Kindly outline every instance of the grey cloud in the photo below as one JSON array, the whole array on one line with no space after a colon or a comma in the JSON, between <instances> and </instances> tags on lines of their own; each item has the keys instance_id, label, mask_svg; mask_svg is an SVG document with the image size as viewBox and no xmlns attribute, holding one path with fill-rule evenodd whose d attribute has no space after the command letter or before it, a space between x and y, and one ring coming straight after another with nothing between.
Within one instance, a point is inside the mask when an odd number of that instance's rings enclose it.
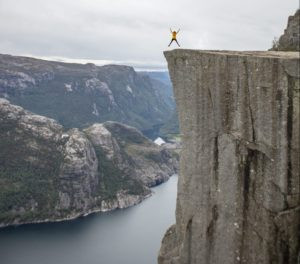
<instances>
[{"instance_id":1,"label":"grey cloud","mask_svg":"<svg viewBox=\"0 0 300 264\"><path fill-rule=\"evenodd\" d=\"M178 38L183 48L249 50L268 49L274 36L279 36L286 25L288 16L295 12L298 6L298 0L283 1L279 0L209 0L180 0L176 1L142 0L54 0L50 1L28 0L0 0L0 53L7 53L19 55L27 54L32 56L57 57L76 59L120 61L140 67L165 67L165 61L161 52L166 49L169 42L169 27L182 28Z\"/></svg>"}]
</instances>

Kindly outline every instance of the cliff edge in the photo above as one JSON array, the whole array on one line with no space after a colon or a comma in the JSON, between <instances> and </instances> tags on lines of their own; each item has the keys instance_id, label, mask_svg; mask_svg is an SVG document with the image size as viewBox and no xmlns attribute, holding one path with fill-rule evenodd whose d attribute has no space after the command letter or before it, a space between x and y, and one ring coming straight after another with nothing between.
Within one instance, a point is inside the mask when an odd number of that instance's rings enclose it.
<instances>
[{"instance_id":1,"label":"cliff edge","mask_svg":"<svg viewBox=\"0 0 300 264\"><path fill-rule=\"evenodd\" d=\"M170 74L174 89L181 129L183 146L181 154L176 215L176 224L167 231L163 240L158 260L159 264L230 264L234 263L261 264L273 263L296 264L299 252L300 211L299 158L299 91L300 87L299 56L298 52L245 52L223 51L174 50L164 53L167 60Z\"/></svg>"}]
</instances>

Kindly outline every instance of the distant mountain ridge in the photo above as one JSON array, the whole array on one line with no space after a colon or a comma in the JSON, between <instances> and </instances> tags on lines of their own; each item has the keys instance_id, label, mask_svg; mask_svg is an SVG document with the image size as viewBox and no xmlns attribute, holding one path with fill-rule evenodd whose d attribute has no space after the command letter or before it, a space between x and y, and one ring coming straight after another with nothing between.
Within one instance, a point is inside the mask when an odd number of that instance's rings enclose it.
<instances>
[{"instance_id":1,"label":"distant mountain ridge","mask_svg":"<svg viewBox=\"0 0 300 264\"><path fill-rule=\"evenodd\" d=\"M150 77L150 80L152 84L154 89L163 96L163 99L167 102L169 106L173 109L175 108L175 100L174 100L172 84L169 75L170 74L166 71L155 72L153 71L141 71L137 73L142 75Z\"/></svg>"},{"instance_id":2,"label":"distant mountain ridge","mask_svg":"<svg viewBox=\"0 0 300 264\"><path fill-rule=\"evenodd\" d=\"M66 63L42 60L32 58L7 55L0 55L0 96L8 99L13 103L21 106L35 113L55 119L67 128L88 126L95 122L116 121L133 126L143 131L150 131L154 127L164 124L171 117L174 107L174 101L170 94L170 87L165 83L146 74L137 72L132 67L115 65L97 66L91 63L85 64Z\"/></svg>"},{"instance_id":3,"label":"distant mountain ridge","mask_svg":"<svg viewBox=\"0 0 300 264\"><path fill-rule=\"evenodd\" d=\"M277 41L275 37L275 39L273 42L273 47L269 50L280 51L300 51L300 9L297 9L297 10L294 15L290 16L289 15L287 26L283 33Z\"/></svg>"},{"instance_id":4,"label":"distant mountain ridge","mask_svg":"<svg viewBox=\"0 0 300 264\"><path fill-rule=\"evenodd\" d=\"M173 89L172 85L168 71L157 72L153 71L148 71L150 72L140 72L140 73L150 77L152 82L155 84L155 82L163 83L166 87L160 91L163 93L165 99L170 106L173 110L170 116L166 122L157 129L156 134L158 136L164 137L165 139L169 139L173 137L175 135L179 134L179 125L177 113L174 96L173 93ZM156 85L153 86L156 87Z\"/></svg>"}]
</instances>

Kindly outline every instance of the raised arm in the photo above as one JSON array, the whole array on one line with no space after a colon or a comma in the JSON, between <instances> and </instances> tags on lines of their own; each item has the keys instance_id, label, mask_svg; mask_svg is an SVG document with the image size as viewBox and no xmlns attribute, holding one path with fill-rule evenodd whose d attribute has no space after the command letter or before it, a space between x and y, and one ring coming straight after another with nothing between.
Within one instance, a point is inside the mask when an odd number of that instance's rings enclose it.
<instances>
[{"instance_id":1,"label":"raised arm","mask_svg":"<svg viewBox=\"0 0 300 264\"><path fill-rule=\"evenodd\" d=\"M178 29L177 33L179 33L180 29Z\"/></svg>"},{"instance_id":2,"label":"raised arm","mask_svg":"<svg viewBox=\"0 0 300 264\"><path fill-rule=\"evenodd\" d=\"M170 29L171 34L173 32L171 28Z\"/></svg>"}]
</instances>

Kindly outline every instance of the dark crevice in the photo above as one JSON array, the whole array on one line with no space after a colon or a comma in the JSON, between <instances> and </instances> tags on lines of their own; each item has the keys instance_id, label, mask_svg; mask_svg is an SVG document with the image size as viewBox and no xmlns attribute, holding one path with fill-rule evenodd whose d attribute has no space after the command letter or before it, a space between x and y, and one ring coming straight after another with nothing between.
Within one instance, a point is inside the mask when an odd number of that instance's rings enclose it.
<instances>
[{"instance_id":1,"label":"dark crevice","mask_svg":"<svg viewBox=\"0 0 300 264\"><path fill-rule=\"evenodd\" d=\"M218 141L218 136L216 136L214 140L214 165L213 169L214 181L216 189L218 189L218 183L219 179L218 178L219 162L219 158Z\"/></svg>"},{"instance_id":2,"label":"dark crevice","mask_svg":"<svg viewBox=\"0 0 300 264\"><path fill-rule=\"evenodd\" d=\"M211 238L212 237L215 230L216 220L217 222L218 216L218 212L217 205L214 205L212 209L212 220L211 220L209 225L207 229L207 234L208 238Z\"/></svg>"},{"instance_id":3,"label":"dark crevice","mask_svg":"<svg viewBox=\"0 0 300 264\"><path fill-rule=\"evenodd\" d=\"M252 141L255 142L256 142L256 136L254 122L253 112L251 106L251 96L249 84L249 80L248 69L247 62L248 61L244 60L245 74L246 75L245 78L246 81L245 82L246 89L248 93L248 104L250 116L252 131Z\"/></svg>"},{"instance_id":4,"label":"dark crevice","mask_svg":"<svg viewBox=\"0 0 300 264\"><path fill-rule=\"evenodd\" d=\"M192 218L191 218L188 223L187 226L186 235L187 233L188 239L187 237L188 241L187 239L188 255L187 264L191 264L192 256Z\"/></svg>"},{"instance_id":5,"label":"dark crevice","mask_svg":"<svg viewBox=\"0 0 300 264\"><path fill-rule=\"evenodd\" d=\"M226 56L226 63L224 75L223 77L225 86L224 97L224 117L224 121L223 125L226 131L229 131L231 126L231 121L230 116L231 112L232 94L229 83L229 78L230 74L229 72L229 68L228 64L229 64L228 60L228 56Z\"/></svg>"},{"instance_id":6,"label":"dark crevice","mask_svg":"<svg viewBox=\"0 0 300 264\"><path fill-rule=\"evenodd\" d=\"M201 95L200 97L201 91L200 93L201 87L201 79L199 74L197 74L196 79L196 92L195 97L196 95L196 109L197 113L201 112ZM196 135L198 135L198 137L201 133L201 116L202 115L198 114L196 116ZM199 150L201 147L201 140L197 139L196 145L196 149ZM196 156L195 156L197 164L199 164L200 151L197 151L196 152ZM200 72L201 69L197 69L197 72ZM198 167L197 170L199 169ZM191 183L193 182L192 180Z\"/></svg>"},{"instance_id":7,"label":"dark crevice","mask_svg":"<svg viewBox=\"0 0 300 264\"><path fill-rule=\"evenodd\" d=\"M289 259L290 260L289 247L288 243L287 245L285 241L281 240L280 247L281 247L282 257L282 263L290 264L288 263L290 263Z\"/></svg>"},{"instance_id":8,"label":"dark crevice","mask_svg":"<svg viewBox=\"0 0 300 264\"><path fill-rule=\"evenodd\" d=\"M212 110L214 109L213 101L211 91L209 87L208 89L208 93L211 104Z\"/></svg>"},{"instance_id":9,"label":"dark crevice","mask_svg":"<svg viewBox=\"0 0 300 264\"><path fill-rule=\"evenodd\" d=\"M298 232L298 236L297 236L298 238L296 250L297 253L298 251L298 256L293 256L296 258L298 258L298 264L300 263L300 221L298 221L298 229L297 227Z\"/></svg>"},{"instance_id":10,"label":"dark crevice","mask_svg":"<svg viewBox=\"0 0 300 264\"><path fill-rule=\"evenodd\" d=\"M250 98L251 94L250 96L250 89L249 92L249 109L251 121L252 131L252 138L253 142L256 142L256 135L254 123L254 119L252 110L251 106L251 102ZM248 88L249 90L249 87Z\"/></svg>"},{"instance_id":11,"label":"dark crevice","mask_svg":"<svg viewBox=\"0 0 300 264\"><path fill-rule=\"evenodd\" d=\"M291 149L293 130L293 90L294 84L293 80L289 75L288 78L288 100L287 119L287 141L288 145L287 162L287 167L288 165L287 172L287 193L290 194L292 193L292 168L291 153L292 153Z\"/></svg>"},{"instance_id":12,"label":"dark crevice","mask_svg":"<svg viewBox=\"0 0 300 264\"><path fill-rule=\"evenodd\" d=\"M249 202L249 194L250 178L251 162L253 158L255 150L248 149L248 153L244 166L244 175L243 190L244 206L244 210L248 210Z\"/></svg>"},{"instance_id":13,"label":"dark crevice","mask_svg":"<svg viewBox=\"0 0 300 264\"><path fill-rule=\"evenodd\" d=\"M218 210L217 205L214 205L212 208L212 218L208 226L206 231L207 243L206 264L207 263L211 263L211 257L213 249L214 233L215 235L216 228L216 224L218 217Z\"/></svg>"},{"instance_id":14,"label":"dark crevice","mask_svg":"<svg viewBox=\"0 0 300 264\"><path fill-rule=\"evenodd\" d=\"M300 262L300 231L300 223L298 223L297 226L296 230L298 230L298 241L295 241L291 240L285 236L285 231L279 226L275 224L274 227L274 234L275 232L274 241L274 245L276 245L277 253L279 254L274 254L274 252L270 253L272 263L291 264L297 263L299 264ZM297 245L294 248L293 245Z\"/></svg>"},{"instance_id":15,"label":"dark crevice","mask_svg":"<svg viewBox=\"0 0 300 264\"><path fill-rule=\"evenodd\" d=\"M242 185L243 195L243 212L242 229L244 233L246 229L247 231L248 219L249 200L249 196L251 196L250 192L251 176L251 169L256 166L257 166L257 162L258 156L257 158L258 153L256 150L248 149L247 150L248 152L245 158L243 165L240 169L241 169L241 175L243 175L243 181ZM240 252L241 259L243 259L244 251L244 246L245 240L244 242L245 235L242 235L241 247Z\"/></svg>"},{"instance_id":16,"label":"dark crevice","mask_svg":"<svg viewBox=\"0 0 300 264\"><path fill-rule=\"evenodd\" d=\"M237 89L236 102L235 111L238 111L238 106L239 98L240 84L240 74L239 76L240 72L237 76L237 82L236 80L237 85Z\"/></svg>"}]
</instances>

